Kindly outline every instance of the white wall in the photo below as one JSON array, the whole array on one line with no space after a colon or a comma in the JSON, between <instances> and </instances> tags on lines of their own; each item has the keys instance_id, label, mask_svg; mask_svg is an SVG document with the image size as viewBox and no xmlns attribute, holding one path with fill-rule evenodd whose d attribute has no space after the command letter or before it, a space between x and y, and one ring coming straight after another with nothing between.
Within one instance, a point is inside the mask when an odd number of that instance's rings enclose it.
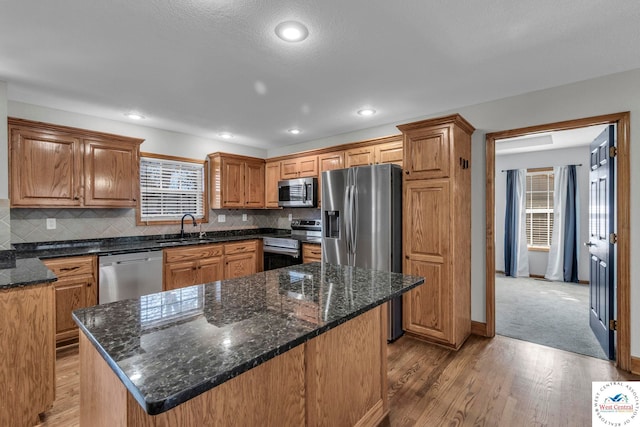
<instances>
[{"instance_id":1,"label":"white wall","mask_svg":"<svg viewBox=\"0 0 640 427\"><path fill-rule=\"evenodd\" d=\"M204 160L209 153L220 151L230 153L264 158L267 154L265 150L218 140L208 139L186 134L152 128L140 125L110 120L38 106L12 101L8 101L8 116L104 132L131 137L141 138L145 140L141 146L141 151L146 152L170 155Z\"/></svg>"},{"instance_id":2,"label":"white wall","mask_svg":"<svg viewBox=\"0 0 640 427\"><path fill-rule=\"evenodd\" d=\"M585 281L589 281L589 254L581 244L589 240L588 219L589 195L589 145L577 148L561 149L531 152L527 153L496 156L495 193L495 238L496 270L504 271L504 226L506 195L506 173L500 172L503 170L512 169L562 166L570 164L583 164L576 168L577 174L579 201L580 226L578 242L578 278ZM548 257L548 252L529 251L529 266L530 274L542 275L546 273Z\"/></svg>"},{"instance_id":3,"label":"white wall","mask_svg":"<svg viewBox=\"0 0 640 427\"><path fill-rule=\"evenodd\" d=\"M640 69L630 71L493 101L402 121L404 123L458 112L477 128L472 139L472 320L485 322L485 258L486 254L485 189L485 137L486 133L599 115L627 111L631 111L631 145L630 149L631 177L631 325L631 354L640 357L640 263L632 261L640 255L640 227L634 224L640 224L640 168L633 165L640 165L640 152L635 141L640 139ZM310 142L300 145L269 151L269 156L300 151L301 147L307 149L331 145L356 141L363 134L374 137L398 133L395 127L399 122L368 130Z\"/></svg>"}]
</instances>

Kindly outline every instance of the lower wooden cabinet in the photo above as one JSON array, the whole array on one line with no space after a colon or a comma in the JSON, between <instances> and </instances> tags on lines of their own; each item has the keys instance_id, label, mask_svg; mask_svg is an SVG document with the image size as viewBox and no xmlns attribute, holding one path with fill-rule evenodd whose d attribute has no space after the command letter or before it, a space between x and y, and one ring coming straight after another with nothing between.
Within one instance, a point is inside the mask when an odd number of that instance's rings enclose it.
<instances>
[{"instance_id":1,"label":"lower wooden cabinet","mask_svg":"<svg viewBox=\"0 0 640 427\"><path fill-rule=\"evenodd\" d=\"M262 256L261 249L261 241L257 240L249 240L235 243L231 243L225 244L225 255L224 278L229 279L254 274L262 270L261 265Z\"/></svg>"},{"instance_id":2,"label":"lower wooden cabinet","mask_svg":"<svg viewBox=\"0 0 640 427\"><path fill-rule=\"evenodd\" d=\"M303 243L302 248L303 263L320 262L322 261L322 250L320 244L310 243Z\"/></svg>"},{"instance_id":3,"label":"lower wooden cabinet","mask_svg":"<svg viewBox=\"0 0 640 427\"><path fill-rule=\"evenodd\" d=\"M59 278L54 284L55 318L55 336L57 345L78 341L78 328L71 315L72 311L97 304L97 260L95 256L56 258L42 261Z\"/></svg>"},{"instance_id":4,"label":"lower wooden cabinet","mask_svg":"<svg viewBox=\"0 0 640 427\"><path fill-rule=\"evenodd\" d=\"M25 426L40 425L38 414L42 413L52 407L55 396L55 333L54 329L55 309L53 285L51 283L3 290L0 290L0 311L2 318L0 325L0 426Z\"/></svg>"},{"instance_id":5,"label":"lower wooden cabinet","mask_svg":"<svg viewBox=\"0 0 640 427\"><path fill-rule=\"evenodd\" d=\"M193 247L183 247L164 249L163 290L169 290L253 274L262 270L262 246L260 240L249 240L224 244L200 245Z\"/></svg>"},{"instance_id":6,"label":"lower wooden cabinet","mask_svg":"<svg viewBox=\"0 0 640 427\"><path fill-rule=\"evenodd\" d=\"M223 279L223 261L224 247L221 243L212 245L201 245L193 247L182 247L166 249L163 254L164 261L163 278L163 289L165 291L199 284L211 282Z\"/></svg>"}]
</instances>

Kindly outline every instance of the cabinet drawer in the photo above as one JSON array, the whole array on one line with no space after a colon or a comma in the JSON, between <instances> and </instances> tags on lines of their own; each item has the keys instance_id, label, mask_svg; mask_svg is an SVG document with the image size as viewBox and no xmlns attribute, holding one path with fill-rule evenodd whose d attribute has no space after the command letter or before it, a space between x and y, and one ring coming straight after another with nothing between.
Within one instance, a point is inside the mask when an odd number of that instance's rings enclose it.
<instances>
[{"instance_id":1,"label":"cabinet drawer","mask_svg":"<svg viewBox=\"0 0 640 427\"><path fill-rule=\"evenodd\" d=\"M243 241L236 243L225 244L225 255L228 255L240 253L253 252L257 251L258 241L254 240L249 240L247 241Z\"/></svg>"},{"instance_id":2,"label":"cabinet drawer","mask_svg":"<svg viewBox=\"0 0 640 427\"><path fill-rule=\"evenodd\" d=\"M45 260L42 262L59 278L83 275L95 275L95 259L93 256L87 257L61 258Z\"/></svg>"},{"instance_id":3,"label":"cabinet drawer","mask_svg":"<svg viewBox=\"0 0 640 427\"><path fill-rule=\"evenodd\" d=\"M321 245L317 244L312 244L304 243L302 248L303 262L308 262L321 261L322 256L322 252Z\"/></svg>"},{"instance_id":4,"label":"cabinet drawer","mask_svg":"<svg viewBox=\"0 0 640 427\"><path fill-rule=\"evenodd\" d=\"M165 249L164 252L164 261L167 262L189 261L218 256L222 256L223 252L223 244L217 244L215 245L201 245L193 247Z\"/></svg>"}]
</instances>

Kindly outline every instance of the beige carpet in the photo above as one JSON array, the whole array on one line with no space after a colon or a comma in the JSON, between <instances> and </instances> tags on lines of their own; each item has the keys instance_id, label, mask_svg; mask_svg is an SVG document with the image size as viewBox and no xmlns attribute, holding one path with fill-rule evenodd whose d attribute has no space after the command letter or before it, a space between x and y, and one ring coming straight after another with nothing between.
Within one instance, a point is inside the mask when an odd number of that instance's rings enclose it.
<instances>
[{"instance_id":1,"label":"beige carpet","mask_svg":"<svg viewBox=\"0 0 640 427\"><path fill-rule=\"evenodd\" d=\"M499 273L496 277L496 333L502 335L602 359L608 359L589 326L589 285L547 281L542 279L506 277Z\"/></svg>"}]
</instances>

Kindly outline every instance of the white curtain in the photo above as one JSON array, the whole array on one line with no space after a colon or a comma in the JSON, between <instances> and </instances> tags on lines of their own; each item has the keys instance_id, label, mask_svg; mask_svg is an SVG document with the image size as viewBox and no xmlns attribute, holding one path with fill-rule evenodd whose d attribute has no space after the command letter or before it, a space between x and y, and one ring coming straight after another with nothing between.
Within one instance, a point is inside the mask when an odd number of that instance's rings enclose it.
<instances>
[{"instance_id":1,"label":"white curtain","mask_svg":"<svg viewBox=\"0 0 640 427\"><path fill-rule=\"evenodd\" d=\"M514 216L516 224L515 224L518 235L517 244L517 277L529 277L529 268L528 249L526 231L526 176L527 172L526 169L518 169L516 192L516 205L519 209Z\"/></svg>"},{"instance_id":2,"label":"white curtain","mask_svg":"<svg viewBox=\"0 0 640 427\"><path fill-rule=\"evenodd\" d=\"M564 241L566 222L565 218L566 214L565 210L567 205L568 171L568 167L562 166L560 167L554 167L554 214L551 245L549 252L547 270L545 276L546 279L556 281L564 281Z\"/></svg>"}]
</instances>

